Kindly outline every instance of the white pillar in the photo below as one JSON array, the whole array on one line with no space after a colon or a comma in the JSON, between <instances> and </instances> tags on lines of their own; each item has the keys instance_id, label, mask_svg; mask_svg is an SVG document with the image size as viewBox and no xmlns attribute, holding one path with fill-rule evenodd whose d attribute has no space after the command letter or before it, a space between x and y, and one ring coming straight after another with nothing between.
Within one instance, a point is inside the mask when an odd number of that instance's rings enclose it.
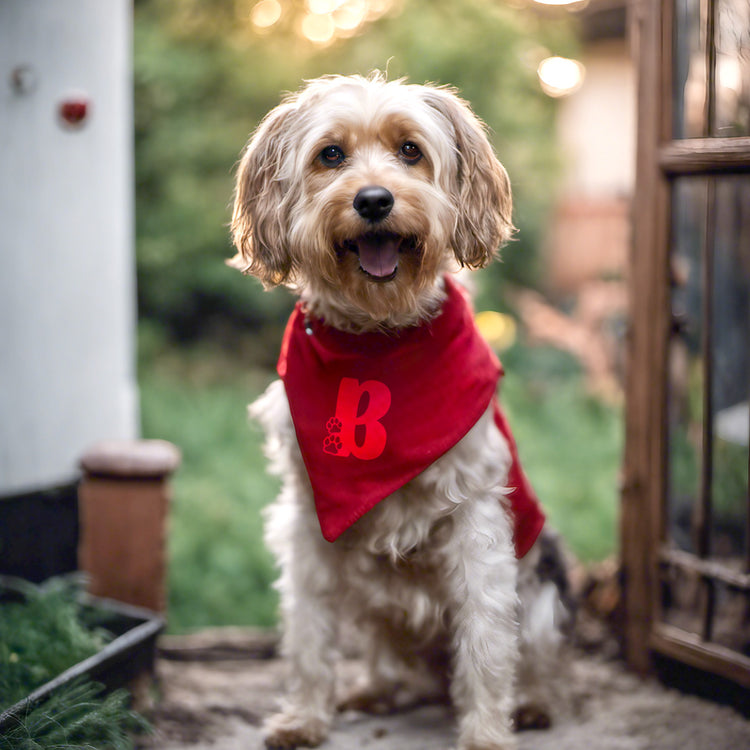
<instances>
[{"instance_id":1,"label":"white pillar","mask_svg":"<svg viewBox=\"0 0 750 750\"><path fill-rule=\"evenodd\" d=\"M133 234L133 163L131 43L131 0L1 0L0 5L0 496L66 483L76 478L78 459L92 443L105 438L135 438L138 430L138 402L135 378L135 288ZM63 126L58 113L62 101L88 101L87 115L77 127Z\"/></svg>"}]
</instances>

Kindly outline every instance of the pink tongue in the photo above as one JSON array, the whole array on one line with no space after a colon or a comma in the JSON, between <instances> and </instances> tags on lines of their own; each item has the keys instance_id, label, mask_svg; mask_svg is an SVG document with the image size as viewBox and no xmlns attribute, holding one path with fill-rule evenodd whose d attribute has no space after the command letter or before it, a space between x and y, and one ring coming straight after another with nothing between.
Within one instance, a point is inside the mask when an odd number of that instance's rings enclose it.
<instances>
[{"instance_id":1,"label":"pink tongue","mask_svg":"<svg viewBox=\"0 0 750 750\"><path fill-rule=\"evenodd\" d=\"M358 240L358 250L360 265L363 270L372 276L382 278L389 276L395 271L398 264L400 240L393 237L363 237Z\"/></svg>"}]
</instances>

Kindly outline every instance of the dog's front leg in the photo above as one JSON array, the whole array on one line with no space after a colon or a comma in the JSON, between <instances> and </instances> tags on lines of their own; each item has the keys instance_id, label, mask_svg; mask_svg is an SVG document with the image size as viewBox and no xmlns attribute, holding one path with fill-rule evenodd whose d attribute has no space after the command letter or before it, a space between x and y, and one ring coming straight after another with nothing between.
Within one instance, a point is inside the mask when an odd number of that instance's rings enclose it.
<instances>
[{"instance_id":1,"label":"dog's front leg","mask_svg":"<svg viewBox=\"0 0 750 750\"><path fill-rule=\"evenodd\" d=\"M517 564L513 551L507 515L495 496L465 503L456 514L455 555L450 582L454 603L452 629L455 665L451 693L459 714L459 750L510 750L516 746L511 723L515 671L518 657L517 616L518 607L516 590Z\"/></svg>"},{"instance_id":2,"label":"dog's front leg","mask_svg":"<svg viewBox=\"0 0 750 750\"><path fill-rule=\"evenodd\" d=\"M314 747L320 744L327 736L335 708L335 653L336 621L332 593L335 571L328 556L320 548L320 544L313 541L308 531L298 529L298 534L293 531L281 559L282 573L278 586L281 596L281 606L284 632L282 650L288 662L289 674L287 692L280 712L268 718L264 726L265 743L268 748ZM297 526L304 525L304 521L298 520Z\"/></svg>"}]
</instances>

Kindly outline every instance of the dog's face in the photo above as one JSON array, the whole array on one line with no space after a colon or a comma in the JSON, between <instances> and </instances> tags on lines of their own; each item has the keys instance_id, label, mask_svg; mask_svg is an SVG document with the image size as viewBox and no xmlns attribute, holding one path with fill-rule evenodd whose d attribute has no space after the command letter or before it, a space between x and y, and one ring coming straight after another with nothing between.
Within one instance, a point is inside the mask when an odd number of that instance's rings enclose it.
<instances>
[{"instance_id":1,"label":"dog's face","mask_svg":"<svg viewBox=\"0 0 750 750\"><path fill-rule=\"evenodd\" d=\"M392 320L419 310L421 300L451 262L475 268L485 266L512 231L510 190L506 171L496 159L482 126L465 104L447 89L385 81L380 75L368 77L331 77L315 80L269 113L248 143L238 170L232 229L238 252L233 264L261 279L267 285L287 284L314 300L323 298L359 312L376 322Z\"/></svg>"}]
</instances>

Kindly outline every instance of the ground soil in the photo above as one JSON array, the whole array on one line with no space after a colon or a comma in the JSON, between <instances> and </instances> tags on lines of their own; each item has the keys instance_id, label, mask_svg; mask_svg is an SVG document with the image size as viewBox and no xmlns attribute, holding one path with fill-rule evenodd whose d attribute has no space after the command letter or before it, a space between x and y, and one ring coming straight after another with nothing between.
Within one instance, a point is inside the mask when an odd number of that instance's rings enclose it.
<instances>
[{"instance_id":1,"label":"ground soil","mask_svg":"<svg viewBox=\"0 0 750 750\"><path fill-rule=\"evenodd\" d=\"M178 750L243 750L263 747L260 728L263 718L277 707L284 680L284 665L275 655L275 638L250 631L222 630L163 640L157 666L161 697L151 712L155 733L143 741L141 749ZM568 690L575 706L571 714L547 730L528 731L518 734L519 750L750 750L750 722L732 709L667 688L653 679L642 679L628 672L618 659L611 638L597 638L596 647L578 647ZM430 705L387 716L372 716L351 712L340 715L323 750L404 750L448 750L455 746L455 719L448 706ZM341 662L341 683L346 687L363 669L357 660L349 657Z\"/></svg>"}]
</instances>

